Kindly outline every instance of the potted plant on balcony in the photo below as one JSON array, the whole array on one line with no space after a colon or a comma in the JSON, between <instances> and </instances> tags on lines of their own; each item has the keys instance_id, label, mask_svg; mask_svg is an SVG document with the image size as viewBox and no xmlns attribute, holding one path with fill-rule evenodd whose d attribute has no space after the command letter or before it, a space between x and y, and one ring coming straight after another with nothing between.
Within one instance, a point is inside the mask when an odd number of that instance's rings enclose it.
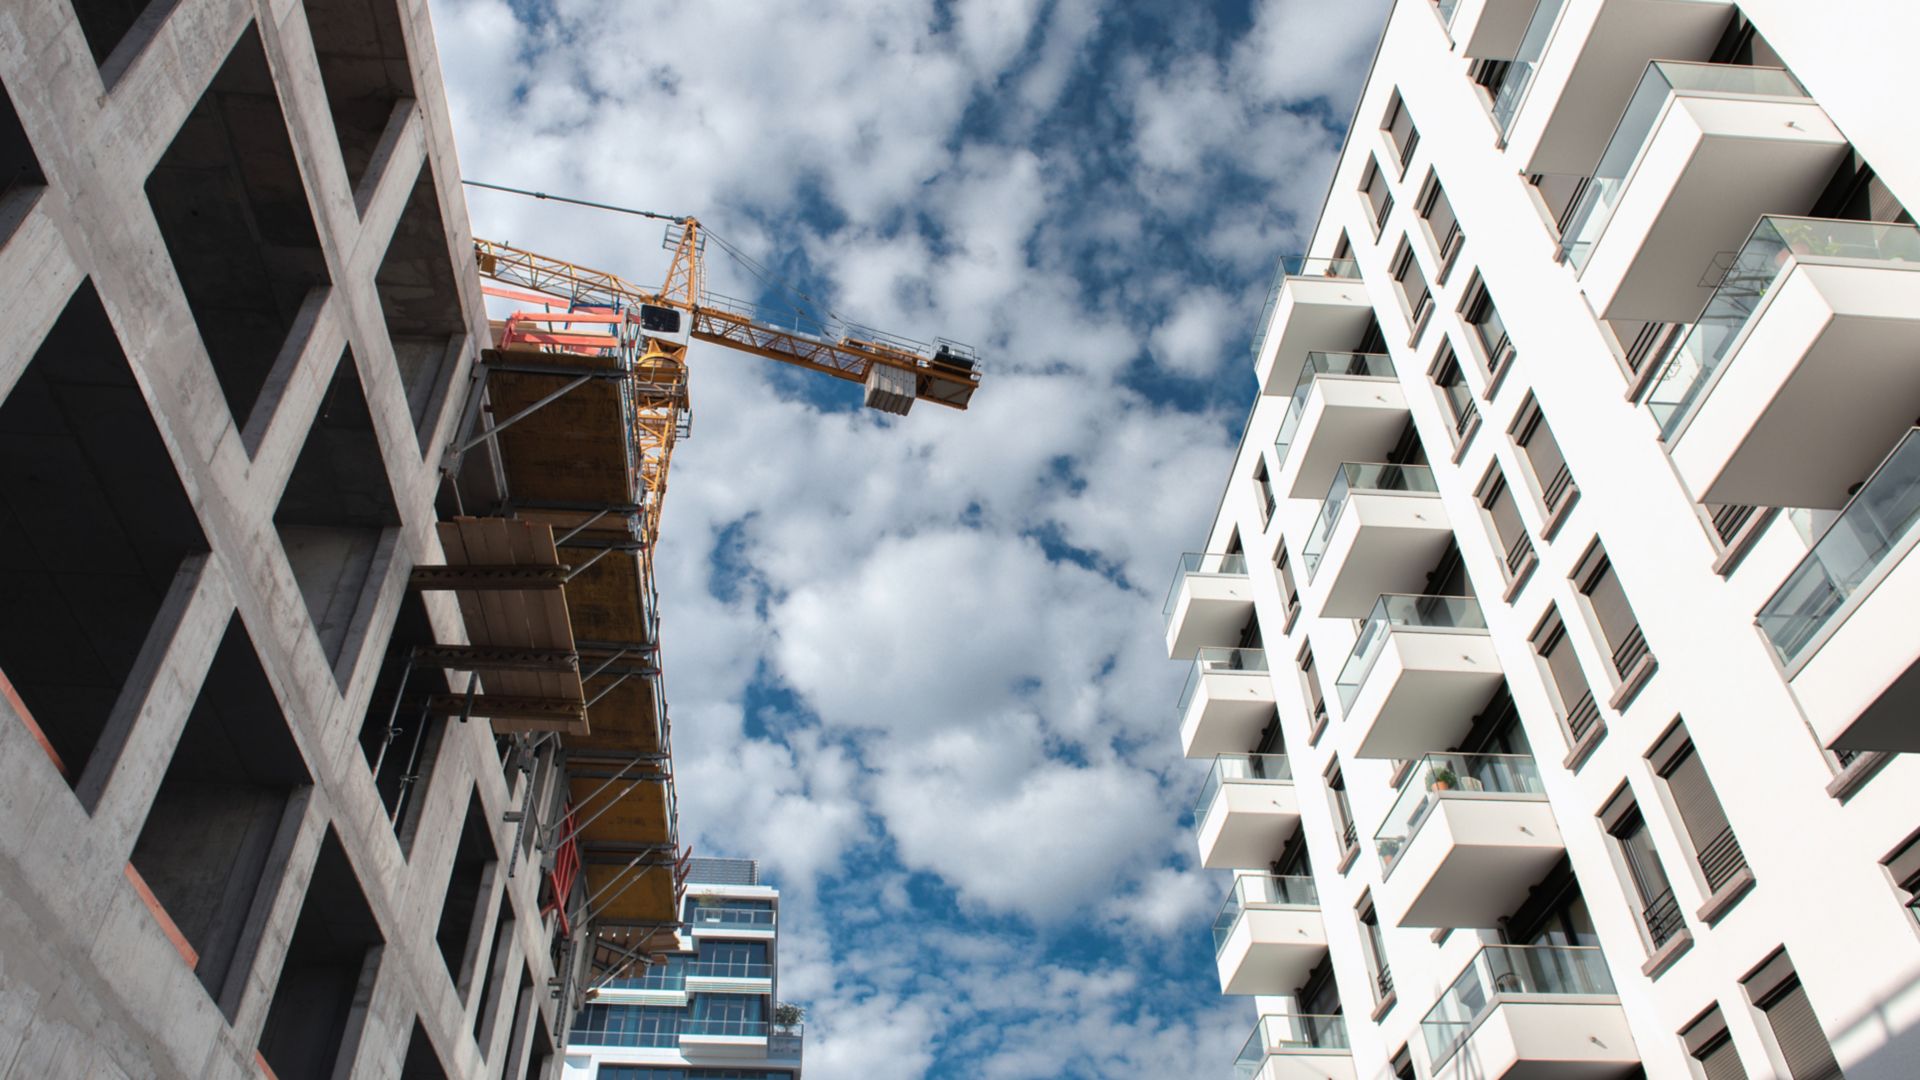
<instances>
[{"instance_id":1,"label":"potted plant on balcony","mask_svg":"<svg viewBox=\"0 0 1920 1080\"><path fill-rule=\"evenodd\" d=\"M789 1027L800 1024L804 1020L805 1012L803 1007L792 1003L780 1002L773 1008L773 1023L781 1027Z\"/></svg>"},{"instance_id":2,"label":"potted plant on balcony","mask_svg":"<svg viewBox=\"0 0 1920 1080\"><path fill-rule=\"evenodd\" d=\"M1431 791L1446 791L1458 786L1458 776L1447 764L1437 764L1430 769L1427 781L1427 788Z\"/></svg>"}]
</instances>

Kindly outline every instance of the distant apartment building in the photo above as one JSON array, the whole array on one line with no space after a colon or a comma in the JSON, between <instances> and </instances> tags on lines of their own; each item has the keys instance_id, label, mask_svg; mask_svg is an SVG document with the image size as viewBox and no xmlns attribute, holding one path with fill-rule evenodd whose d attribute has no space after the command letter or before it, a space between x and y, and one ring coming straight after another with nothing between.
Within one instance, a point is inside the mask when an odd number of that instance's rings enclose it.
<instances>
[{"instance_id":1,"label":"distant apartment building","mask_svg":"<svg viewBox=\"0 0 1920 1080\"><path fill-rule=\"evenodd\" d=\"M1244 1080L1572 1078L1906 1080L1920 1068L1920 555L1920 228L1920 152L1905 45L1920 38L1920 9L1908 3L1772 0L1400 0L1391 11L1307 255L1282 262L1252 350L1260 391L1202 551L1183 557L1164 604L1169 655L1193 666L1177 710L1185 754L1210 765L1193 811L1200 858L1227 886L1213 933L1221 986L1259 1016L1231 1070Z\"/></svg>"},{"instance_id":2,"label":"distant apartment building","mask_svg":"<svg viewBox=\"0 0 1920 1080\"><path fill-rule=\"evenodd\" d=\"M677 949L658 957L643 973L612 979L592 990L571 1029L565 1056L564 1080L800 1080L803 1026L796 1012L779 1002L777 957L779 892L760 882L757 862L743 859L695 858L688 869L683 923Z\"/></svg>"},{"instance_id":3,"label":"distant apartment building","mask_svg":"<svg viewBox=\"0 0 1920 1080\"><path fill-rule=\"evenodd\" d=\"M571 351L492 347L427 8L393 0L21 0L0 4L0 698L0 1078L546 1080L559 1075L566 1027L585 989L670 939L677 924L680 857L651 575L630 443L635 332L624 326ZM554 492L585 473L600 487Z\"/></svg>"}]
</instances>

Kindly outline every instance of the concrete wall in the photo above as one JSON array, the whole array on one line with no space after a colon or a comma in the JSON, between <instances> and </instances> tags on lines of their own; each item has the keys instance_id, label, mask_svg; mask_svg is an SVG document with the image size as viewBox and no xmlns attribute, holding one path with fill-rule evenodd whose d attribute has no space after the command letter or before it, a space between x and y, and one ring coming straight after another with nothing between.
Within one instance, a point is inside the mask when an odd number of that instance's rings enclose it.
<instances>
[{"instance_id":1,"label":"concrete wall","mask_svg":"<svg viewBox=\"0 0 1920 1080\"><path fill-rule=\"evenodd\" d=\"M401 0L20 0L0 6L0 280L0 457L0 619L44 625L0 640L0 1077L260 1077L259 1045L291 1075L336 1052L335 1076L425 1075L522 1077L535 1033L556 1031L535 866L505 867L526 777L506 774L485 724L453 725L433 740L399 838L374 787L359 736L412 564L441 561L433 531L438 470L485 326L427 5ZM495 853L465 952L497 959L500 988L456 987L435 935L469 800ZM242 776L262 752L241 737L195 741L205 728L275 733L297 768L277 779ZM441 641L463 640L450 597L428 596L426 609ZM33 733L36 725L68 746L66 776ZM87 333L43 341L69 309ZM70 454L35 474L31 447ZM150 905L128 860L153 867ZM205 979L187 962L186 941L198 938ZM85 373L95 363L120 372L118 385ZM155 914L173 906L177 932Z\"/></svg>"}]
</instances>

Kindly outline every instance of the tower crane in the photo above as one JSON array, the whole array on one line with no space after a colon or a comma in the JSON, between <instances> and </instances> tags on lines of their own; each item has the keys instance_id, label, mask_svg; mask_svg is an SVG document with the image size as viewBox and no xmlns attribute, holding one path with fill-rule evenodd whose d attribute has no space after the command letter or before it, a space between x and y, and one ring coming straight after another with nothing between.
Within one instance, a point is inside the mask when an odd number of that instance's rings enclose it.
<instances>
[{"instance_id":1,"label":"tower crane","mask_svg":"<svg viewBox=\"0 0 1920 1080\"><path fill-rule=\"evenodd\" d=\"M866 406L904 416L916 400L965 410L980 381L979 357L971 347L943 337L925 344L798 306L783 323L754 304L712 292L705 285L705 251L709 239L751 267L751 261L690 217L670 218L662 245L673 253L663 283L657 288L641 287L611 273L485 239L473 241L480 275L499 284L485 287L487 294L541 305L548 310L515 312L504 321L500 344L595 350L609 342L607 333L572 333L573 322L616 323L616 339L624 327L636 327L642 336L634 361L634 434L647 512L643 528L649 545L655 539L674 441L690 432L690 410L686 390L685 347L657 335L679 335L684 318L689 338L864 384Z\"/></svg>"}]
</instances>

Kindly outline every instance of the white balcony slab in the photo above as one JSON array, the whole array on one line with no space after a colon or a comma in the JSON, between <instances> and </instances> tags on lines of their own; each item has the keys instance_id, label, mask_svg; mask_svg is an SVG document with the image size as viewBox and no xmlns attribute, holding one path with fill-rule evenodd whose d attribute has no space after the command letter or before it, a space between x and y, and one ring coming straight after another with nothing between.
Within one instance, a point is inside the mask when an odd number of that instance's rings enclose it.
<instances>
[{"instance_id":1,"label":"white balcony slab","mask_svg":"<svg viewBox=\"0 0 1920 1080\"><path fill-rule=\"evenodd\" d=\"M689 1057L735 1058L764 1057L768 1049L768 1036L697 1034L682 1033L678 1037L679 1049Z\"/></svg>"},{"instance_id":2,"label":"white balcony slab","mask_svg":"<svg viewBox=\"0 0 1920 1080\"><path fill-rule=\"evenodd\" d=\"M1740 249L1762 214L1804 212L1820 194L1847 151L1847 141L1819 106L1806 99L1700 95L1684 92L1670 95L1588 257L1580 280L1594 310L1605 318L1660 322L1690 322L1700 315L1718 282L1713 270L1717 259Z\"/></svg>"},{"instance_id":3,"label":"white balcony slab","mask_svg":"<svg viewBox=\"0 0 1920 1080\"><path fill-rule=\"evenodd\" d=\"M1840 509L1849 498L1849 489L1867 477L1920 412L1920 264L1837 265L1794 262L1777 279L1723 361L1691 417L1669 443L1669 455L1691 491L1706 503Z\"/></svg>"},{"instance_id":4,"label":"white balcony slab","mask_svg":"<svg viewBox=\"0 0 1920 1080\"><path fill-rule=\"evenodd\" d=\"M1277 1051L1268 1055L1256 1075L1254 1080L1357 1080L1357 1074L1350 1052L1326 1050L1299 1050L1295 1051Z\"/></svg>"},{"instance_id":5,"label":"white balcony slab","mask_svg":"<svg viewBox=\"0 0 1920 1080\"><path fill-rule=\"evenodd\" d=\"M1589 176L1651 59L1702 60L1710 56L1726 28L1733 4L1724 0L1608 0L1604 3L1566 3L1559 26L1534 76L1508 138L1509 155L1527 163L1521 172Z\"/></svg>"},{"instance_id":6,"label":"white balcony slab","mask_svg":"<svg viewBox=\"0 0 1920 1080\"><path fill-rule=\"evenodd\" d=\"M1326 934L1320 910L1311 906L1243 909L1216 958L1222 993L1240 995L1288 995L1303 984L1311 970L1327 956Z\"/></svg>"},{"instance_id":7,"label":"white balcony slab","mask_svg":"<svg viewBox=\"0 0 1920 1080\"><path fill-rule=\"evenodd\" d=\"M1487 634L1430 630L1393 630L1344 718L1356 757L1406 759L1457 744L1504 677L1492 640Z\"/></svg>"},{"instance_id":8,"label":"white balcony slab","mask_svg":"<svg viewBox=\"0 0 1920 1080\"><path fill-rule=\"evenodd\" d=\"M1352 348L1361 339L1373 317L1373 308L1363 281L1357 278L1303 275L1286 277L1261 352L1256 358L1256 375L1263 394L1291 395L1297 375L1309 351L1340 351Z\"/></svg>"},{"instance_id":9,"label":"white balcony slab","mask_svg":"<svg viewBox=\"0 0 1920 1080\"><path fill-rule=\"evenodd\" d=\"M1877 582L1870 578L1847 605L1831 617L1827 636L1792 675L1790 685L1820 745L1839 750L1920 753L1920 636L1913 632L1913 613L1920 608L1920 559L1910 554L1914 538L1911 534L1886 563Z\"/></svg>"},{"instance_id":10,"label":"white balcony slab","mask_svg":"<svg viewBox=\"0 0 1920 1080\"><path fill-rule=\"evenodd\" d=\"M772 992L771 978L755 978L689 975L685 979L687 991L695 993L722 993L767 994Z\"/></svg>"},{"instance_id":11,"label":"white balcony slab","mask_svg":"<svg viewBox=\"0 0 1920 1080\"><path fill-rule=\"evenodd\" d=\"M1253 609L1252 586L1246 574L1186 573L1180 581L1167 631L1168 656L1173 659L1193 660L1201 647L1236 645Z\"/></svg>"},{"instance_id":12,"label":"white balcony slab","mask_svg":"<svg viewBox=\"0 0 1920 1080\"><path fill-rule=\"evenodd\" d=\"M1360 618L1367 616L1383 594L1424 592L1428 576L1453 536L1441 499L1434 495L1351 490L1335 524L1325 552L1307 588L1306 606L1323 617Z\"/></svg>"},{"instance_id":13,"label":"white balcony slab","mask_svg":"<svg viewBox=\"0 0 1920 1080\"><path fill-rule=\"evenodd\" d=\"M1323 375L1315 379L1293 440L1276 479L1288 498L1323 498L1336 471L1344 462L1369 462L1383 459L1401 436L1408 421L1408 407L1399 380L1390 378Z\"/></svg>"},{"instance_id":14,"label":"white balcony slab","mask_svg":"<svg viewBox=\"0 0 1920 1080\"><path fill-rule=\"evenodd\" d=\"M1516 54L1538 0L1460 0L1449 28L1457 51L1470 58L1512 59Z\"/></svg>"},{"instance_id":15,"label":"white balcony slab","mask_svg":"<svg viewBox=\"0 0 1920 1080\"><path fill-rule=\"evenodd\" d=\"M1267 670L1210 670L1202 673L1182 719L1181 736L1184 755L1190 758L1211 758L1219 754L1244 753L1250 749L1273 716L1275 697L1273 680Z\"/></svg>"},{"instance_id":16,"label":"white balcony slab","mask_svg":"<svg viewBox=\"0 0 1920 1080\"><path fill-rule=\"evenodd\" d=\"M1382 917L1401 927L1494 928L1524 900L1527 893L1564 855L1564 843L1548 803L1542 798L1526 798L1501 794L1458 791L1428 794L1432 802L1379 888Z\"/></svg>"},{"instance_id":17,"label":"white balcony slab","mask_svg":"<svg viewBox=\"0 0 1920 1080\"><path fill-rule=\"evenodd\" d=\"M1642 1064L1623 1009L1614 997L1579 998L1561 995L1515 995L1504 995L1467 1038L1465 1043L1433 1073L1435 1080L1613 1080L1631 1075Z\"/></svg>"},{"instance_id":18,"label":"white balcony slab","mask_svg":"<svg viewBox=\"0 0 1920 1080\"><path fill-rule=\"evenodd\" d=\"M1294 785L1287 782L1232 780L1223 782L1196 831L1202 865L1209 869L1263 869L1280 854L1282 847L1298 828L1300 818L1298 798Z\"/></svg>"}]
</instances>

